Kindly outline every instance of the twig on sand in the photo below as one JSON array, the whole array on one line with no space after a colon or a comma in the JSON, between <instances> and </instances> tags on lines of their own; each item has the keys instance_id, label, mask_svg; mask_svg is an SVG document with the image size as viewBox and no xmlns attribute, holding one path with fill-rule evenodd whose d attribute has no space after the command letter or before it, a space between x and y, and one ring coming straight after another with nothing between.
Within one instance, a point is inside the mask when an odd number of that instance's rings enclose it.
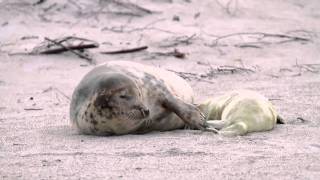
<instances>
[{"instance_id":1,"label":"twig on sand","mask_svg":"<svg viewBox=\"0 0 320 180\"><path fill-rule=\"evenodd\" d=\"M140 51L145 50L149 47L147 46L143 46L134 48L126 49L111 51L106 51L100 53L102 54L118 54L131 53Z\"/></svg>"},{"instance_id":2,"label":"twig on sand","mask_svg":"<svg viewBox=\"0 0 320 180\"><path fill-rule=\"evenodd\" d=\"M303 123L307 122L309 121L301 117L298 117L295 119L299 120Z\"/></svg>"},{"instance_id":3,"label":"twig on sand","mask_svg":"<svg viewBox=\"0 0 320 180\"><path fill-rule=\"evenodd\" d=\"M207 80L204 79L198 76L200 75L196 73L182 72L176 71L168 69L166 70L170 71L176 73L176 74L184 79L189 81L194 80L202 82L206 82L211 84L215 83L214 82Z\"/></svg>"},{"instance_id":4,"label":"twig on sand","mask_svg":"<svg viewBox=\"0 0 320 180\"><path fill-rule=\"evenodd\" d=\"M236 72L244 72L251 73L255 72L254 70L247 68L234 66L226 65L225 66L221 66L217 67L217 71L220 72L231 72L231 74L235 73Z\"/></svg>"},{"instance_id":5,"label":"twig on sand","mask_svg":"<svg viewBox=\"0 0 320 180\"><path fill-rule=\"evenodd\" d=\"M243 48L247 47L258 48L262 48L256 44L270 44L275 43L279 44L293 41L306 42L311 41L311 39L309 38L302 37L284 34L277 34L258 32L241 32L239 33L234 33L221 36L215 38L210 46L218 46L220 40L238 36L242 37L243 36L249 36L247 37L254 36L257 40L257 41L249 43L241 44L236 44L233 46ZM280 39L280 40L276 42L268 41L262 41L266 38L276 38Z\"/></svg>"},{"instance_id":6,"label":"twig on sand","mask_svg":"<svg viewBox=\"0 0 320 180\"><path fill-rule=\"evenodd\" d=\"M154 12L150 10L146 8L145 8L133 3L129 2L123 2L115 0L112 0L110 1L120 6L128 9L143 12L141 13L151 14Z\"/></svg>"},{"instance_id":7,"label":"twig on sand","mask_svg":"<svg viewBox=\"0 0 320 180\"><path fill-rule=\"evenodd\" d=\"M152 14L155 13L155 12L143 7L128 1L114 0L100 0L100 6L102 7L98 13L109 13L118 15L133 16L141 17L148 14ZM109 10L108 12L102 12L102 11L105 7L106 5L108 9L112 9L112 11Z\"/></svg>"},{"instance_id":8,"label":"twig on sand","mask_svg":"<svg viewBox=\"0 0 320 180\"><path fill-rule=\"evenodd\" d=\"M45 0L38 0L37 2L33 3L33 6L39 5L47 1Z\"/></svg>"},{"instance_id":9,"label":"twig on sand","mask_svg":"<svg viewBox=\"0 0 320 180\"><path fill-rule=\"evenodd\" d=\"M24 108L24 110L29 111L36 111L43 110L43 108Z\"/></svg>"},{"instance_id":10,"label":"twig on sand","mask_svg":"<svg viewBox=\"0 0 320 180\"><path fill-rule=\"evenodd\" d=\"M77 8L78 8L79 11L82 11L82 7L76 2L75 2L72 0L68 0L68 2Z\"/></svg>"},{"instance_id":11,"label":"twig on sand","mask_svg":"<svg viewBox=\"0 0 320 180\"><path fill-rule=\"evenodd\" d=\"M281 101L283 99L279 98L268 98L269 101Z\"/></svg>"},{"instance_id":12,"label":"twig on sand","mask_svg":"<svg viewBox=\"0 0 320 180\"><path fill-rule=\"evenodd\" d=\"M186 72L180 72L172 70L167 70L175 73L185 79L190 81L191 80L195 80L210 83L215 83L211 81L209 81L217 75L225 74L229 74L244 73L254 73L255 71L251 69L243 67L233 66L229 66L227 65L223 66L219 66L215 68L214 68L209 64L208 63L209 69L209 71L205 73L200 74L196 73ZM205 80L205 79L209 79L210 80Z\"/></svg>"},{"instance_id":13,"label":"twig on sand","mask_svg":"<svg viewBox=\"0 0 320 180\"><path fill-rule=\"evenodd\" d=\"M227 5L223 5L219 0L215 0L218 5L223 9L225 10L228 15L233 16L235 15L238 9L238 0L230 0L225 4ZM232 5L234 5L234 8L232 8Z\"/></svg>"},{"instance_id":14,"label":"twig on sand","mask_svg":"<svg viewBox=\"0 0 320 180\"><path fill-rule=\"evenodd\" d=\"M70 101L72 99L63 92L59 89L55 87L50 86L50 87L42 91L42 93L45 93L51 91L56 91L62 95L63 96Z\"/></svg>"},{"instance_id":15,"label":"twig on sand","mask_svg":"<svg viewBox=\"0 0 320 180\"><path fill-rule=\"evenodd\" d=\"M204 74L201 74L201 77L206 78L211 78L217 75L222 74L228 74L245 73L254 73L255 71L251 69L243 67L233 66L227 65L223 65L225 66L219 66L215 68L214 68L210 66L210 68L208 72Z\"/></svg>"},{"instance_id":16,"label":"twig on sand","mask_svg":"<svg viewBox=\"0 0 320 180\"><path fill-rule=\"evenodd\" d=\"M112 156L112 154L104 153L88 152L41 152L37 153L33 153L21 154L20 157L31 157L46 156L44 157L53 156L73 156L86 155L84 156L92 155L96 157L97 156Z\"/></svg>"},{"instance_id":17,"label":"twig on sand","mask_svg":"<svg viewBox=\"0 0 320 180\"><path fill-rule=\"evenodd\" d=\"M128 33L139 32L149 30L153 30L162 32L172 34L177 34L177 33L163 29L161 29L153 26L159 22L167 20L165 18L161 18L151 22L141 27L129 27L128 25L124 25L109 27L105 27L100 30L103 31L109 31L117 33Z\"/></svg>"},{"instance_id":18,"label":"twig on sand","mask_svg":"<svg viewBox=\"0 0 320 180\"><path fill-rule=\"evenodd\" d=\"M164 48L174 47L178 45L183 44L188 45L192 43L191 40L193 40L196 36L196 34L192 34L191 36L186 36L174 37L174 39L172 40L168 39L170 40L165 40L165 42L169 41L168 43L158 46Z\"/></svg>"},{"instance_id":19,"label":"twig on sand","mask_svg":"<svg viewBox=\"0 0 320 180\"><path fill-rule=\"evenodd\" d=\"M244 48L257 48L258 49L263 47L257 45L251 44L236 44L235 47Z\"/></svg>"},{"instance_id":20,"label":"twig on sand","mask_svg":"<svg viewBox=\"0 0 320 180\"><path fill-rule=\"evenodd\" d=\"M184 53L178 50L179 49L174 49L174 51L166 52L154 52L151 54L158 56L173 56L180 59L184 59L186 57L186 53Z\"/></svg>"},{"instance_id":21,"label":"twig on sand","mask_svg":"<svg viewBox=\"0 0 320 180\"><path fill-rule=\"evenodd\" d=\"M296 64L293 66L299 68L300 72L303 70L313 73L319 73L320 71L320 64L299 64L297 58L296 60Z\"/></svg>"},{"instance_id":22,"label":"twig on sand","mask_svg":"<svg viewBox=\"0 0 320 180\"><path fill-rule=\"evenodd\" d=\"M58 3L52 3L51 5L46 8L43 9L44 12L48 12L49 11L58 5L56 4ZM38 15L41 17L42 16L45 20L46 18L44 16L44 14Z\"/></svg>"}]
</instances>

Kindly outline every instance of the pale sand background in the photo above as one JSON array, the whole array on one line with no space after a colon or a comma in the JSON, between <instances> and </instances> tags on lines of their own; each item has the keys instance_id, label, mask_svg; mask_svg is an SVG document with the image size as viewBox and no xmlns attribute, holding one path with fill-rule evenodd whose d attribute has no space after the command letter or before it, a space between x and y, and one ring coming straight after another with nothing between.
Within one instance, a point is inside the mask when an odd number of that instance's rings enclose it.
<instances>
[{"instance_id":1,"label":"pale sand background","mask_svg":"<svg viewBox=\"0 0 320 180\"><path fill-rule=\"evenodd\" d=\"M37 1L15 0L9 1L1 0L0 5L0 174L0 179L203 179L318 179L320 175L320 97L320 0L286 0L282 1L272 0L265 1L245 0L221 1L209 0L169 0L131 1L155 12L150 14L134 9L122 8L112 1L83 0L78 1L72 0L66 1L48 0L38 5L31 5ZM117 137L98 137L79 135L70 127L68 114L69 100L63 95L70 97L74 88L84 74L94 67L83 60L70 53L55 55L30 56L26 55L12 55L12 53L29 51L46 37L54 38L72 35L93 39L101 44L99 49L90 50L99 63L111 60L129 60L163 67L170 70L204 74L210 70L209 63L213 69L223 65L240 66L254 70L254 73L240 72L215 75L212 79L201 78L214 83L190 81L196 93L197 102L210 96L219 95L228 90L247 88L258 91L270 98L282 116L287 120L288 124L279 126L269 132L256 133L241 137L231 138L224 138L214 134L183 130L168 132L156 132L144 135L129 135ZM276 37L262 39L263 43L251 44L255 40L252 35L234 36L220 40L217 46L210 46L218 36L242 32L258 32L296 36L310 39L310 41L287 41L288 39ZM116 55L102 55L98 52L144 45L150 46L148 50L136 53ZM188 54L185 59L159 55L157 52L169 52L175 49ZM30 107L42 109L35 111L23 110ZM249 47L239 47L244 43L250 43ZM181 21L174 21L173 16L178 16ZM301 122L297 117L301 117L307 121ZM315 64L307 66L302 64Z\"/></svg>"}]
</instances>

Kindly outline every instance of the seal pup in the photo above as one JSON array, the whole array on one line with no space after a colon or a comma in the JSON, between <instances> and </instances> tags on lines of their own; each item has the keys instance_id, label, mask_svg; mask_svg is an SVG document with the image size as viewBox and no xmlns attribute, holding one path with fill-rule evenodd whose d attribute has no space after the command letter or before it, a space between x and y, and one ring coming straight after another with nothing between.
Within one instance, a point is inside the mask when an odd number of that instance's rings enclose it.
<instances>
[{"instance_id":1,"label":"seal pup","mask_svg":"<svg viewBox=\"0 0 320 180\"><path fill-rule=\"evenodd\" d=\"M127 134L144 133L156 130L161 131L165 131L183 128L187 125L192 128L204 130L206 126L204 116L201 112L193 103L193 90L186 81L173 73L159 68L128 61L111 61L98 66L85 75L73 92L70 108L70 118L74 126L82 133L96 135L118 135Z\"/></svg>"},{"instance_id":2,"label":"seal pup","mask_svg":"<svg viewBox=\"0 0 320 180\"><path fill-rule=\"evenodd\" d=\"M270 101L262 95L256 92L248 90L240 90L227 93L224 95L214 98L212 98L198 105L198 108L204 113L207 120L208 129L220 134L227 136L231 136L244 135L251 132L255 132L271 130L275 127L276 123L283 124L284 122L282 118L278 115Z\"/></svg>"}]
</instances>

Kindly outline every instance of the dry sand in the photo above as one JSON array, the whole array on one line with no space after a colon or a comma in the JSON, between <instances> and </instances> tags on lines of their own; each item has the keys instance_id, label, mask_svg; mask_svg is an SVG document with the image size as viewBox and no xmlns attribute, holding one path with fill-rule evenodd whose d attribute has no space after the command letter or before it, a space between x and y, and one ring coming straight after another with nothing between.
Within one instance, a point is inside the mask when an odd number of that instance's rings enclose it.
<instances>
[{"instance_id":1,"label":"dry sand","mask_svg":"<svg viewBox=\"0 0 320 180\"><path fill-rule=\"evenodd\" d=\"M136 4L152 11L151 13L135 6L121 6L120 1L92 0L69 1L47 0L39 4L33 4L38 1L14 0L10 1L0 0L0 179L320 179L320 67L320 2L316 0L255 1L251 0L165 0L131 1ZM100 48L90 50L98 63L114 60L129 60L157 66L176 71L195 73L196 75L185 74L196 93L196 98L198 102L210 96L219 95L228 90L246 88L258 91L270 98L280 113L288 123L268 132L254 133L242 137L226 138L207 132L180 130L168 132L155 132L143 135L129 135L114 137L100 137L79 135L70 127L68 113L70 97L74 88L84 74L95 66L69 53L50 55L24 55L20 52L28 52L46 37L55 38L72 35L91 39L100 43ZM148 50L135 53L112 55L103 55L99 52L142 46L148 45ZM175 49L186 54L186 59L181 59L165 54ZM232 73L221 67L223 71L217 71L217 67L225 65L244 69L235 68ZM234 33L244 33L240 35L224 36Z\"/></svg>"}]
</instances>

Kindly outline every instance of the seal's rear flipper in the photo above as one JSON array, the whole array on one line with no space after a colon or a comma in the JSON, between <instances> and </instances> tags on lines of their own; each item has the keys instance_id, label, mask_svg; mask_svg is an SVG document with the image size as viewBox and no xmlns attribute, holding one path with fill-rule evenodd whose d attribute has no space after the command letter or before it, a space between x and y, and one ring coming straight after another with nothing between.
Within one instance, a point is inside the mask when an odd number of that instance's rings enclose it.
<instances>
[{"instance_id":1,"label":"seal's rear flipper","mask_svg":"<svg viewBox=\"0 0 320 180\"><path fill-rule=\"evenodd\" d=\"M285 122L283 118L278 115L277 116L277 124L285 124Z\"/></svg>"}]
</instances>

